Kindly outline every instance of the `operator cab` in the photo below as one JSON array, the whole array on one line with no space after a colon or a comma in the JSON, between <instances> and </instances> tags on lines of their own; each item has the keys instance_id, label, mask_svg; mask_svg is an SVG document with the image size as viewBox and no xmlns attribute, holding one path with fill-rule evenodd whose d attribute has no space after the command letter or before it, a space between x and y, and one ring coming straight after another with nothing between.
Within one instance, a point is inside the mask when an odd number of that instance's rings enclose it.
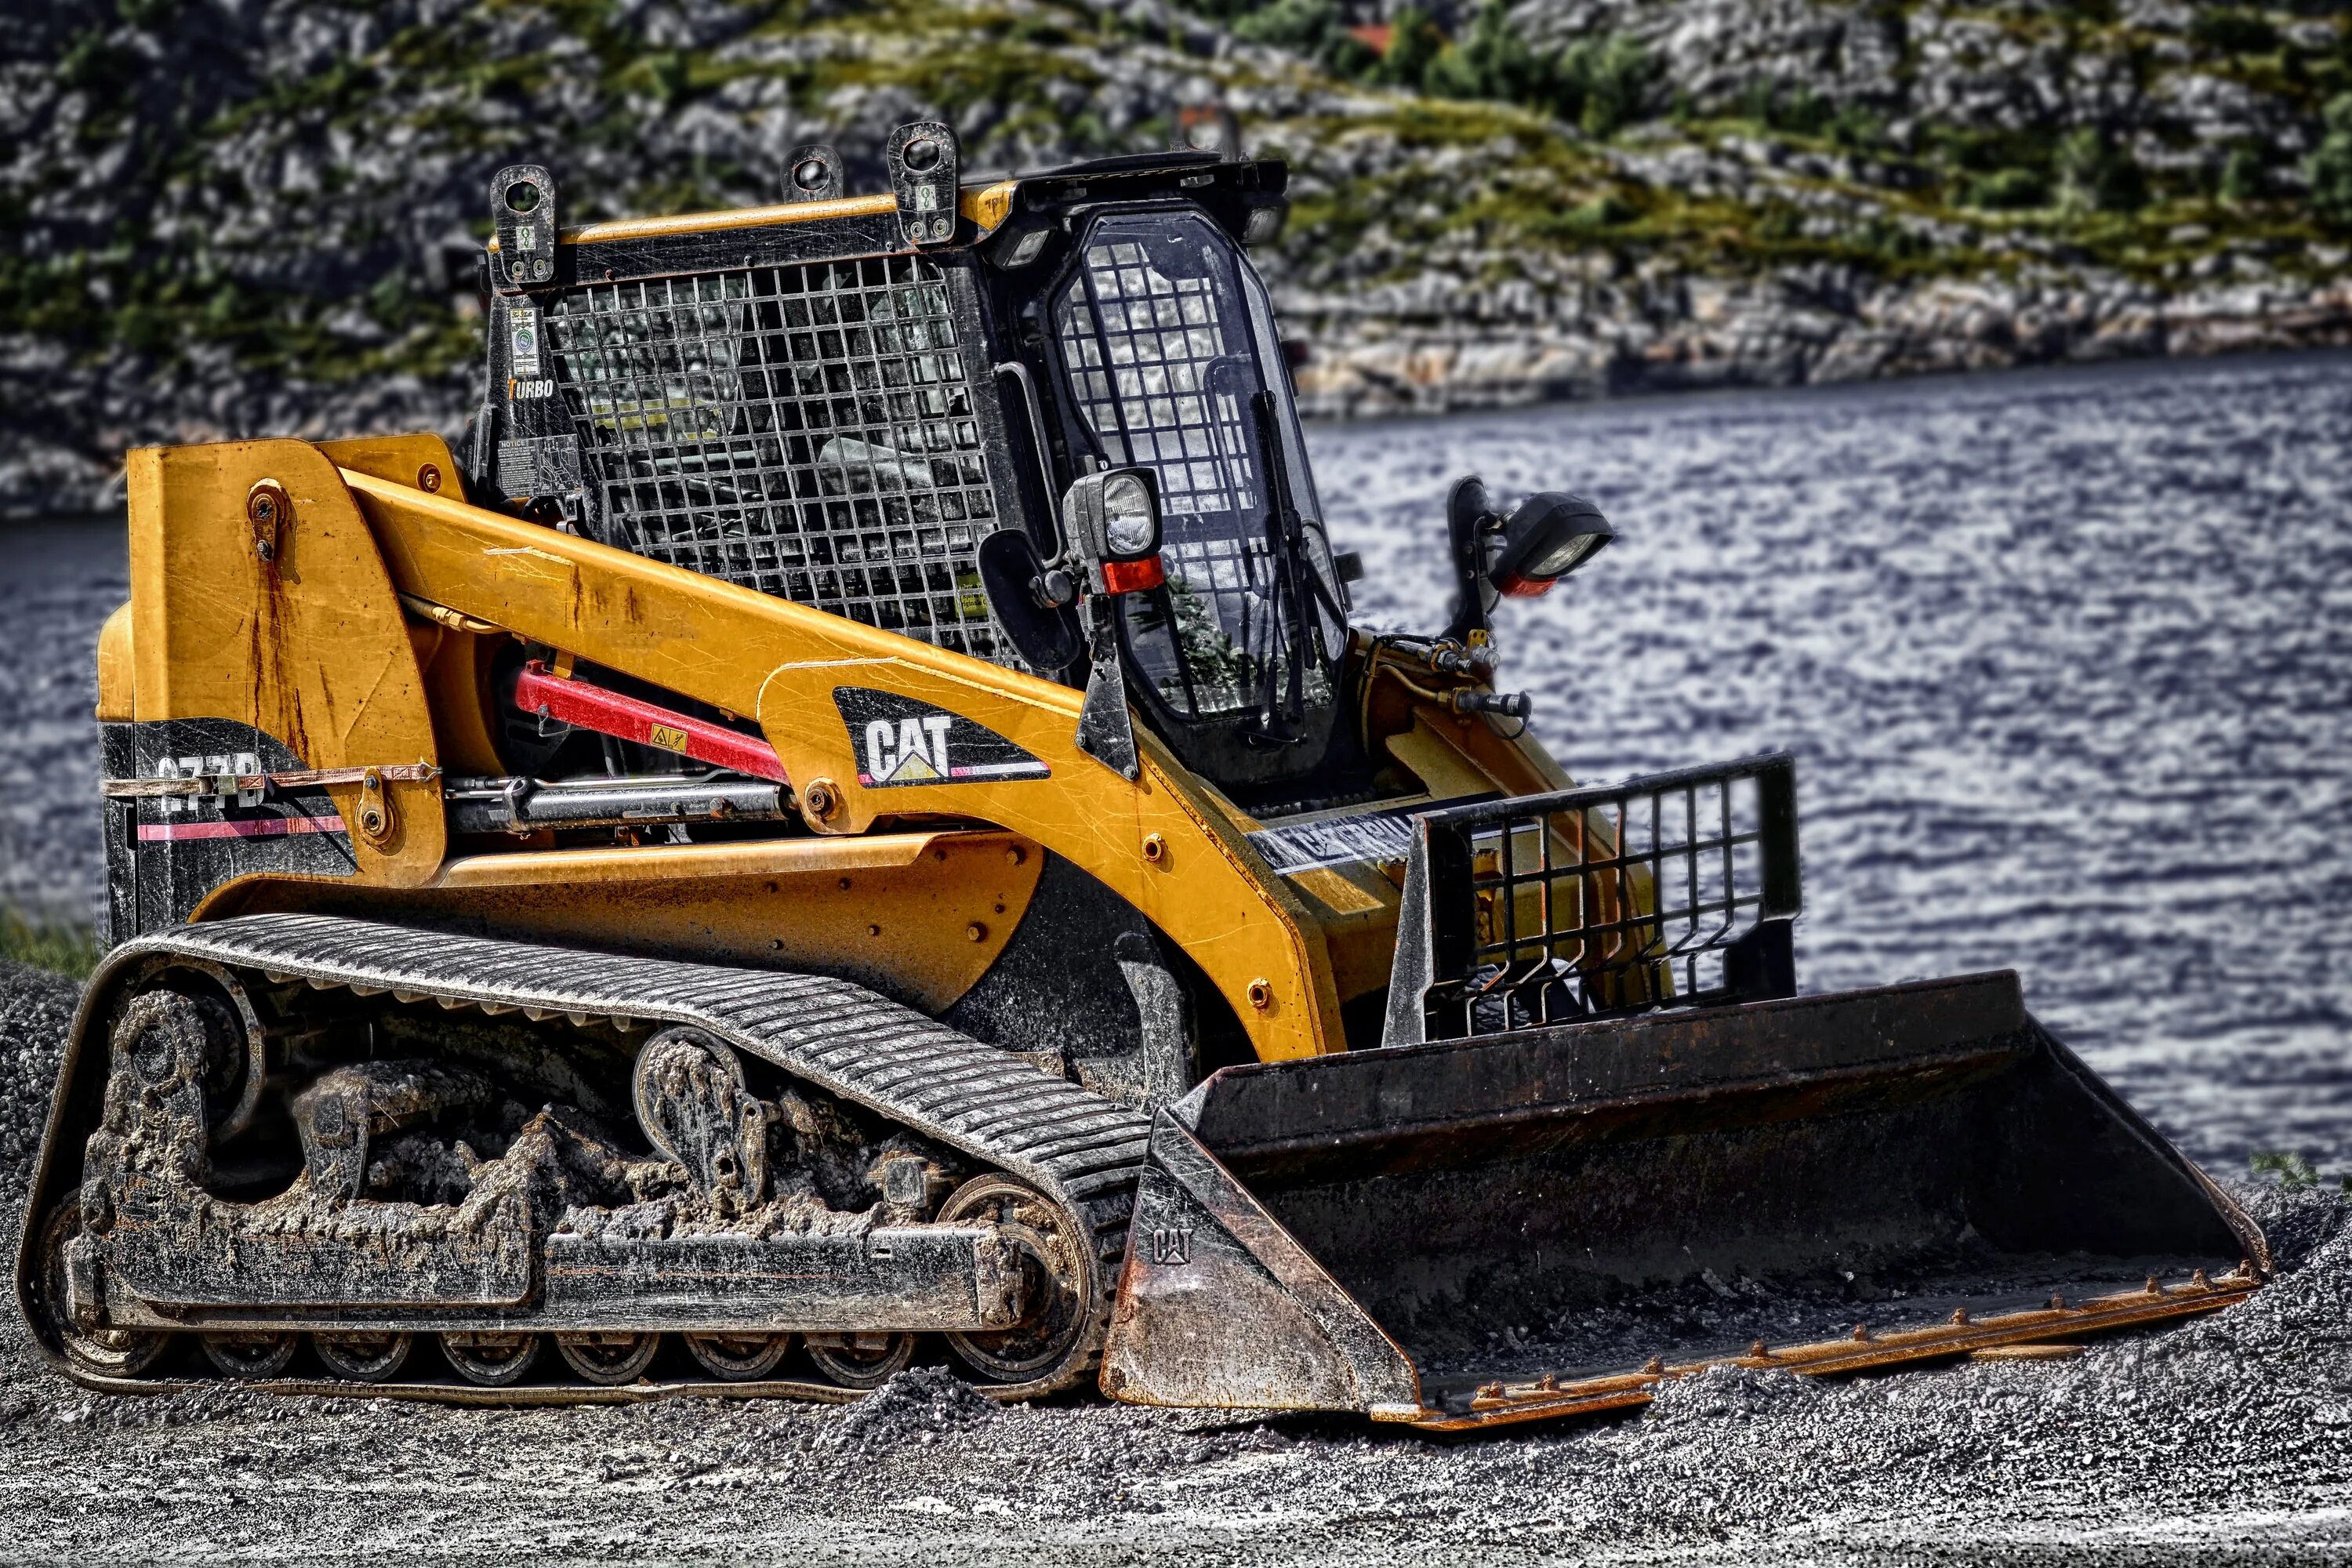
<instances>
[{"instance_id":1,"label":"operator cab","mask_svg":"<svg viewBox=\"0 0 2352 1568\"><path fill-rule=\"evenodd\" d=\"M951 130L922 122L889 139L890 197L840 198L840 158L828 148L799 149L787 163L786 203L767 209L559 228L554 177L534 164L502 170L491 187L498 238L485 258L490 353L468 463L470 491L569 531L1087 690L1080 744L1124 773L1139 767L1129 707L1188 767L1245 803L1297 796L1304 780L1360 771L1358 742L1338 720L1349 639L1346 593L1328 540L1269 296L1243 249L1276 233L1286 208L1284 165L1188 150L1107 160L987 184L963 181ZM662 758L618 757L612 771L659 769Z\"/></svg>"}]
</instances>

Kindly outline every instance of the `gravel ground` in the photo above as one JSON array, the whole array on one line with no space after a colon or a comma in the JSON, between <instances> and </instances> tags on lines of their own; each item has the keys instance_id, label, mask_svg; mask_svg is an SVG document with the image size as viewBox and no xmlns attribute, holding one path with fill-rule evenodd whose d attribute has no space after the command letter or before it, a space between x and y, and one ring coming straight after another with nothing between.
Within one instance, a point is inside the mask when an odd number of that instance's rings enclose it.
<instances>
[{"instance_id":1,"label":"gravel ground","mask_svg":"<svg viewBox=\"0 0 2352 1568\"><path fill-rule=\"evenodd\" d=\"M2332 1189L2246 1189L2285 1267L2281 1279L2237 1310L2167 1332L2102 1343L2074 1362L1974 1364L1818 1384L1785 1373L1720 1371L1670 1388L1644 1413L1477 1441L1434 1442L1344 1421L1148 1411L1087 1400L1001 1410L936 1368L918 1368L849 1407L676 1404L631 1409L468 1412L358 1401L288 1400L232 1391L132 1400L83 1394L44 1369L12 1312L0 1331L0 1560L216 1561L299 1552L308 1561L509 1562L561 1557L679 1563L777 1557L814 1563L1370 1563L1476 1556L1486 1564L1568 1561L2254 1563L2352 1560L2352 1201ZM0 1192L11 1231L74 988L55 978L0 963Z\"/></svg>"}]
</instances>

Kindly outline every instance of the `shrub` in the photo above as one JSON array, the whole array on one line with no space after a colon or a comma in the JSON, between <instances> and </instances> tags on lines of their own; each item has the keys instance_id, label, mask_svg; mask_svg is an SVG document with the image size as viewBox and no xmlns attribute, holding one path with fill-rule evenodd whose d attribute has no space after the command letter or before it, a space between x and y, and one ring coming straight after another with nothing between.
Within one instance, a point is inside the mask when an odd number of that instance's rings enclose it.
<instances>
[{"instance_id":1,"label":"shrub","mask_svg":"<svg viewBox=\"0 0 2352 1568\"><path fill-rule=\"evenodd\" d=\"M2309 1159L2299 1152L2264 1151L2252 1153L2250 1163L2252 1173L2256 1175L2273 1173L2279 1176L2279 1185L2287 1190L2295 1190L2316 1184L2318 1174Z\"/></svg>"},{"instance_id":2,"label":"shrub","mask_svg":"<svg viewBox=\"0 0 2352 1568\"><path fill-rule=\"evenodd\" d=\"M2225 160L2220 179L2219 195L2224 202L2242 204L2258 199L2262 193L2263 175L2262 161L2252 150L2243 147L2231 149Z\"/></svg>"},{"instance_id":3,"label":"shrub","mask_svg":"<svg viewBox=\"0 0 2352 1568\"><path fill-rule=\"evenodd\" d=\"M2265 18L2251 13L2222 10L2209 10L2199 13L2190 24L2189 36L2197 43L2218 53L2234 55L2269 53L2278 47L2279 37L2275 27Z\"/></svg>"},{"instance_id":4,"label":"shrub","mask_svg":"<svg viewBox=\"0 0 2352 1568\"><path fill-rule=\"evenodd\" d=\"M1653 63L1640 43L1627 37L1612 36L1600 39L1582 40L1564 52L1559 59L1556 104L1563 118L1573 118L1591 135L1606 136L1638 115L1653 73Z\"/></svg>"},{"instance_id":5,"label":"shrub","mask_svg":"<svg viewBox=\"0 0 2352 1568\"><path fill-rule=\"evenodd\" d=\"M1390 41L1373 74L1375 81L1421 91L1431 68L1447 47L1443 32L1426 13L1409 6L1396 13L1392 20Z\"/></svg>"},{"instance_id":6,"label":"shrub","mask_svg":"<svg viewBox=\"0 0 2352 1568\"><path fill-rule=\"evenodd\" d=\"M2352 227L2352 92L2332 98L2324 110L2324 135L2305 166L2315 214L2332 224Z\"/></svg>"},{"instance_id":7,"label":"shrub","mask_svg":"<svg viewBox=\"0 0 2352 1568\"><path fill-rule=\"evenodd\" d=\"M1481 98L1532 105L1546 104L1553 94L1558 72L1557 58L1536 51L1512 25L1505 0L1484 0L1458 44L1437 58L1426 79L1430 91L1458 98Z\"/></svg>"},{"instance_id":8,"label":"shrub","mask_svg":"<svg viewBox=\"0 0 2352 1568\"><path fill-rule=\"evenodd\" d=\"M2072 210L2131 211L2146 205L2147 195L2145 174L2127 150L2114 146L2097 127L2083 127L2068 133L2059 142L2056 158L2062 205Z\"/></svg>"},{"instance_id":9,"label":"shrub","mask_svg":"<svg viewBox=\"0 0 2352 1568\"><path fill-rule=\"evenodd\" d=\"M1769 129L1800 135L1817 136L1826 132L1835 141L1843 134L1875 140L1880 126L1876 116L1859 104L1842 107L1804 82L1792 86L1769 79L1755 79L1743 89L1738 102L1738 115ZM1840 145L1861 145L1859 141Z\"/></svg>"},{"instance_id":10,"label":"shrub","mask_svg":"<svg viewBox=\"0 0 2352 1568\"><path fill-rule=\"evenodd\" d=\"M1243 13L1231 23L1234 36L1244 41L1295 49L1318 55L1328 47L1334 34L1343 31L1336 0L1274 0L1273 4Z\"/></svg>"},{"instance_id":11,"label":"shrub","mask_svg":"<svg viewBox=\"0 0 2352 1568\"><path fill-rule=\"evenodd\" d=\"M1834 145L1850 152L1864 152L1875 149L1882 144L1884 138L1884 124L1877 115L1861 104L1848 104L1838 110L1828 125L1829 139Z\"/></svg>"},{"instance_id":12,"label":"shrub","mask_svg":"<svg viewBox=\"0 0 2352 1568\"><path fill-rule=\"evenodd\" d=\"M1591 134L1605 137L1641 112L1654 72L1651 60L1637 41L1616 36L1583 40L1561 51L1538 51L1513 26L1505 0L1483 0L1459 42L1448 46L1422 13L1400 12L1380 79L1419 87L1433 95L1515 102L1580 124Z\"/></svg>"},{"instance_id":13,"label":"shrub","mask_svg":"<svg viewBox=\"0 0 2352 1568\"><path fill-rule=\"evenodd\" d=\"M1612 195L1604 194L1579 205L1566 212L1565 221L1571 227L1582 230L1599 229L1625 222L1633 216L1633 210Z\"/></svg>"},{"instance_id":14,"label":"shrub","mask_svg":"<svg viewBox=\"0 0 2352 1568\"><path fill-rule=\"evenodd\" d=\"M1965 205L1987 210L2013 210L2035 208L2048 204L2049 187L2044 176L2033 169L2012 167L2000 169L1970 181Z\"/></svg>"}]
</instances>

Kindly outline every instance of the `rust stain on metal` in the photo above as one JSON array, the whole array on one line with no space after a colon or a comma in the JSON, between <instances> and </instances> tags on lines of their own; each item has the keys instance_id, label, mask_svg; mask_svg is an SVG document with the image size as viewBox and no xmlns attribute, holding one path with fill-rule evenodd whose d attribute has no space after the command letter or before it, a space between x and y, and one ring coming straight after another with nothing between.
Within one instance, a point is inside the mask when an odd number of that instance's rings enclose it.
<instances>
[{"instance_id":1,"label":"rust stain on metal","mask_svg":"<svg viewBox=\"0 0 2352 1568\"><path fill-rule=\"evenodd\" d=\"M2095 1334L2218 1310L2248 1299L2259 1283L2249 1271L2183 1288L2156 1304L2144 1289L2097 1297L2071 1307L2053 1307L1988 1315L1969 1321L1880 1332L1860 1342L1852 1337L1764 1350L1759 1342L1746 1357L1720 1357L1675 1363L1655 1360L1641 1373L1569 1380L1541 1379L1517 1384L1491 1383L1480 1388L1466 1415L1425 1408L1404 1420L1425 1432L1461 1432L1513 1423L1595 1413L1648 1403L1661 1384L1721 1365L1772 1364L1811 1376L1843 1374L1963 1355L1997 1359L2058 1359L2081 1353L2081 1345L2047 1342L2053 1337Z\"/></svg>"}]
</instances>

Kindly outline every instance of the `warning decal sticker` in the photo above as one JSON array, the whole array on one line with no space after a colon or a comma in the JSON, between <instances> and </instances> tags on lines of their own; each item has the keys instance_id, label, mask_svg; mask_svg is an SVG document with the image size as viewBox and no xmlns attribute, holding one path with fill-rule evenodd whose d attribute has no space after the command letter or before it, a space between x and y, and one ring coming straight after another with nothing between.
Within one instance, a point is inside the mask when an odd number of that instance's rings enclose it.
<instances>
[{"instance_id":1,"label":"warning decal sticker","mask_svg":"<svg viewBox=\"0 0 2352 1568\"><path fill-rule=\"evenodd\" d=\"M839 687L833 693L857 759L859 783L867 788L1041 779L1051 775L1047 764L988 728L961 716L898 694L857 687Z\"/></svg>"},{"instance_id":2,"label":"warning decal sticker","mask_svg":"<svg viewBox=\"0 0 2352 1568\"><path fill-rule=\"evenodd\" d=\"M1412 837L1412 819L1416 815L1494 797L1483 795L1362 813L1328 816L1304 822L1274 824L1247 834L1250 843L1278 874L1293 876L1308 871L1364 863L1403 862Z\"/></svg>"}]
</instances>

